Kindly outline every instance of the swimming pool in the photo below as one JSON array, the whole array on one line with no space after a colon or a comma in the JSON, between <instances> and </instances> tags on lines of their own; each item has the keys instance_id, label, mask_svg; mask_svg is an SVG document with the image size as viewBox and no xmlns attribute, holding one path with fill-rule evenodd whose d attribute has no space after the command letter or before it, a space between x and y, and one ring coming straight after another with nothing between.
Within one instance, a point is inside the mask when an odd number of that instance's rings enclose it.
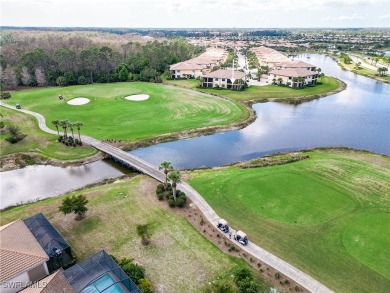
<instances>
[{"instance_id":1,"label":"swimming pool","mask_svg":"<svg viewBox=\"0 0 390 293\"><path fill-rule=\"evenodd\" d=\"M116 284L113 278L107 273L86 287L82 290L82 293L98 293L102 292L107 293L124 293L123 291L118 284Z\"/></svg>"}]
</instances>

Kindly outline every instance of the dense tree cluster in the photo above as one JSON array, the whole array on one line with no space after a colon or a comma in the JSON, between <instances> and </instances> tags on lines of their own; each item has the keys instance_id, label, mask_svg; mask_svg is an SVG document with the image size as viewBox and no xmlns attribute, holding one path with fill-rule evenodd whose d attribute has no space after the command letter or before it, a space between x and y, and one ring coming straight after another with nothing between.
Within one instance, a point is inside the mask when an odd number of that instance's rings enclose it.
<instances>
[{"instance_id":1,"label":"dense tree cluster","mask_svg":"<svg viewBox=\"0 0 390 293\"><path fill-rule=\"evenodd\" d=\"M32 38L25 40L16 40L12 37L7 37L7 42L3 45L0 60L2 85L11 89L19 85L30 86L52 86L57 85L61 86L92 83L101 83L123 81L140 81L161 82L160 76L170 65L190 58L199 53L200 49L188 43L183 39L178 38L167 41L151 41L144 44L136 42L131 42L124 44L96 44L86 36L73 37L55 36L51 35L46 37Z\"/></svg>"}]
</instances>

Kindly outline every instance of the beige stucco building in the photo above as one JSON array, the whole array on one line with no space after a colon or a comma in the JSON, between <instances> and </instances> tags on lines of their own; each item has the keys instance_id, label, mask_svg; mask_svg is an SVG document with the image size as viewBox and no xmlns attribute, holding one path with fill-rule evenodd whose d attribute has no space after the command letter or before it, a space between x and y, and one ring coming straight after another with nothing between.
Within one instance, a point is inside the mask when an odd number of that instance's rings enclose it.
<instances>
[{"instance_id":1,"label":"beige stucco building","mask_svg":"<svg viewBox=\"0 0 390 293\"><path fill-rule=\"evenodd\" d=\"M210 72L202 77L202 87L208 87L213 88L217 87L221 88L241 90L246 82L245 77L246 79L246 73L239 71L225 70L221 69L213 72Z\"/></svg>"},{"instance_id":2,"label":"beige stucco building","mask_svg":"<svg viewBox=\"0 0 390 293\"><path fill-rule=\"evenodd\" d=\"M299 87L304 85L313 84L317 83L318 73L315 71L308 70L304 68L287 68L283 69L274 69L268 73L268 83L272 83L281 84L287 85L291 87Z\"/></svg>"}]
</instances>

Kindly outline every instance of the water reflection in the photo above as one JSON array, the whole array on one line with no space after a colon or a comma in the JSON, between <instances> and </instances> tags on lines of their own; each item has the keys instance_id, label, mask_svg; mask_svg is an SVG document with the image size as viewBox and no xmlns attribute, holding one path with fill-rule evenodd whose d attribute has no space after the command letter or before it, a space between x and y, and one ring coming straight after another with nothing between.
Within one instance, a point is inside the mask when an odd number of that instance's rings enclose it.
<instances>
[{"instance_id":1,"label":"water reflection","mask_svg":"<svg viewBox=\"0 0 390 293\"><path fill-rule=\"evenodd\" d=\"M29 166L21 169L0 173L0 208L2 208L19 203L50 197L66 193L90 184L96 183L108 178L115 178L124 174L109 163L102 161L95 162L76 167L69 167L63 168L59 167L38 165L36 166Z\"/></svg>"},{"instance_id":2,"label":"water reflection","mask_svg":"<svg viewBox=\"0 0 390 293\"><path fill-rule=\"evenodd\" d=\"M249 159L277 152L312 148L316 147L345 146L364 149L379 153L384 153L390 155L390 85L357 75L351 72L341 70L331 58L323 55L311 55L310 63L317 65L327 75L331 75L347 83L347 90L337 94L324 98L297 105L291 105L276 103L261 103L253 106L259 118L245 129L161 144L130 152L156 165L165 160L169 160L178 168L195 168L203 166L215 166ZM298 57L306 59L305 54Z\"/></svg>"}]
</instances>

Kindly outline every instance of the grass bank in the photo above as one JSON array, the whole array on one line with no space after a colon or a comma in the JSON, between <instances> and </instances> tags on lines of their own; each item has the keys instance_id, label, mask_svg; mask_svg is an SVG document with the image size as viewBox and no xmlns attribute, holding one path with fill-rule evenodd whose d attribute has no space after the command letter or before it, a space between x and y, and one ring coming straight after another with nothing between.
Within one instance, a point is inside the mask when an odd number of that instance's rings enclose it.
<instances>
[{"instance_id":1,"label":"grass bank","mask_svg":"<svg viewBox=\"0 0 390 293\"><path fill-rule=\"evenodd\" d=\"M94 148L85 146L75 148L66 146L57 142L57 136L46 133L40 130L37 122L35 118L29 115L18 112L2 107L1 110L2 118L5 124L5 129L10 125L17 125L26 137L18 143L14 144L9 143L6 139L8 135L4 129L0 134L0 144L1 168L13 162L7 162L7 160L3 157L23 152L24 157L10 158L11 161L19 160L21 164L34 164L39 159L33 157L37 154L45 159L63 160L65 161L82 160L87 157L95 155L97 152Z\"/></svg>"},{"instance_id":2,"label":"grass bank","mask_svg":"<svg viewBox=\"0 0 390 293\"><path fill-rule=\"evenodd\" d=\"M390 83L390 75L384 76L379 76L378 72L361 66L360 66L358 70L356 66L357 65L353 60L351 64L345 64L342 58L338 57L336 57L337 59L337 63L342 69L351 71L351 72L374 79L380 81L387 83Z\"/></svg>"},{"instance_id":3,"label":"grass bank","mask_svg":"<svg viewBox=\"0 0 390 293\"><path fill-rule=\"evenodd\" d=\"M311 158L288 164L257 168L243 168L237 165L216 170L203 170L190 173L189 183L200 192L217 213L228 220L235 227L247 232L249 239L304 271L337 292L386 292L390 286L390 255L389 251L390 235L390 159L383 156L360 152L336 151L318 151L303 152ZM254 165L264 162L254 161Z\"/></svg>"},{"instance_id":4,"label":"grass bank","mask_svg":"<svg viewBox=\"0 0 390 293\"><path fill-rule=\"evenodd\" d=\"M146 268L147 276L152 282L157 292L199 292L207 282L239 265L250 267L241 259L225 254L203 236L186 220L165 207L157 200L155 195L156 181L142 175L107 185L85 189L72 194L83 194L89 199L87 217L81 221L74 221L74 215L65 216L57 211L64 196L52 198L12 209L1 214L1 225L20 218L25 218L41 211L54 225L69 243L78 259L82 259L94 253L102 248L117 257L131 257ZM150 246L143 246L136 232L136 225L150 223L152 233Z\"/></svg>"},{"instance_id":5,"label":"grass bank","mask_svg":"<svg viewBox=\"0 0 390 293\"><path fill-rule=\"evenodd\" d=\"M97 84L81 86L62 87L29 90L12 93L12 98L4 102L13 105L19 103L22 107L42 114L46 119L47 126L54 129L51 121L57 119L67 119L71 121L82 121L85 125L82 129L82 133L98 139L137 141L153 138L157 136L164 135L206 127L221 126L227 126L239 121L245 120L248 116L248 111L242 105L201 93L178 87L149 83L116 83L114 84ZM91 99L88 104L77 106L69 105L66 101L57 99L60 94L68 101L79 96ZM144 101L129 101L123 98L134 94L146 94L151 97Z\"/></svg>"}]
</instances>

